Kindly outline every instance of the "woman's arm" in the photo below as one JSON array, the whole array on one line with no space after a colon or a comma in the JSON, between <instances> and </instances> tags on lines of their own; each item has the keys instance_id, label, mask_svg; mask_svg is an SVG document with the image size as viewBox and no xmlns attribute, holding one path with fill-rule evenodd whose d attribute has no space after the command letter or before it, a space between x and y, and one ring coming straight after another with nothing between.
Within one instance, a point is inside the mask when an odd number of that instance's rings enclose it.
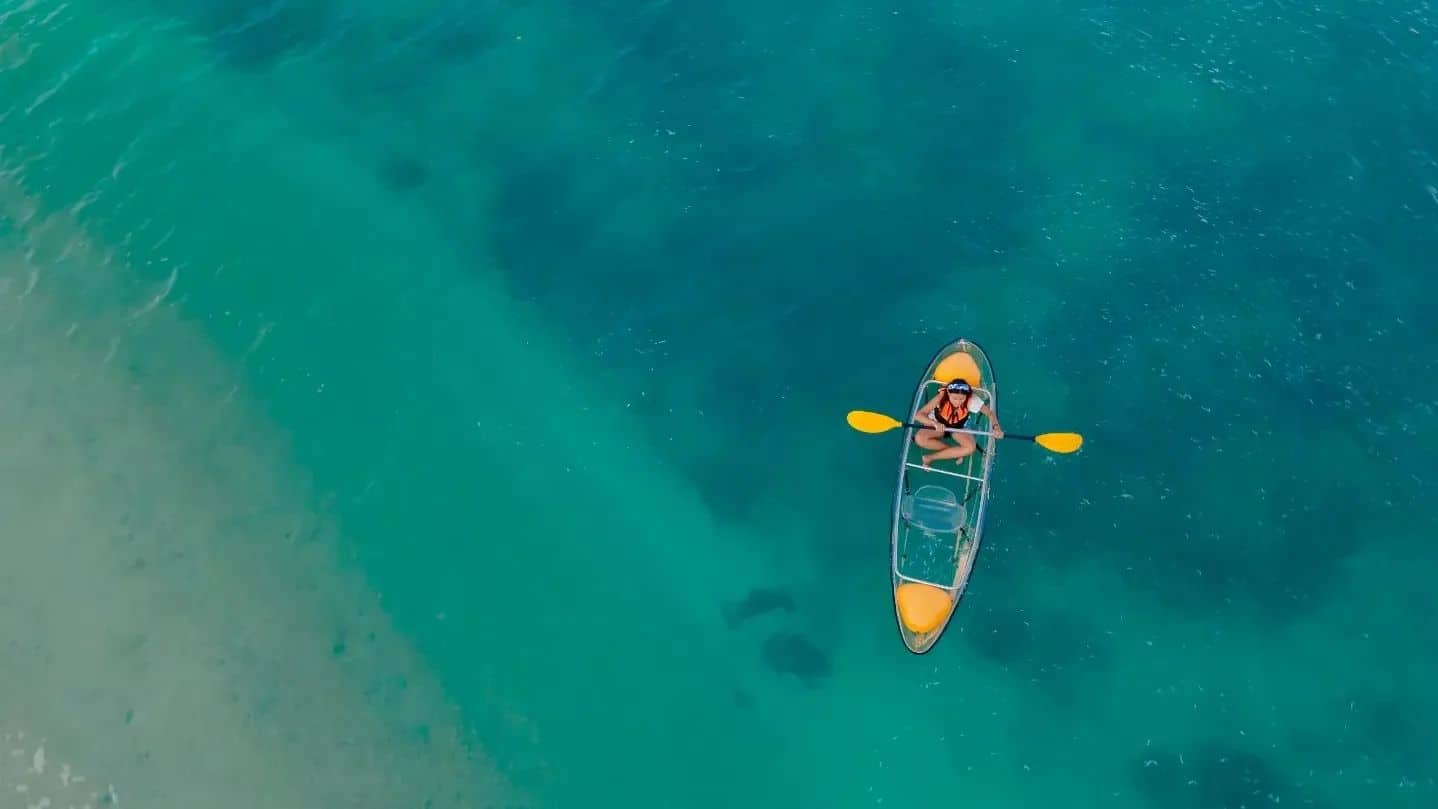
<instances>
[{"instance_id":1,"label":"woman's arm","mask_svg":"<svg viewBox=\"0 0 1438 809\"><path fill-rule=\"evenodd\" d=\"M996 413L989 404L985 403L980 411L987 416L991 424L991 431L998 437L1002 438L1003 431Z\"/></svg>"},{"instance_id":2,"label":"woman's arm","mask_svg":"<svg viewBox=\"0 0 1438 809\"><path fill-rule=\"evenodd\" d=\"M932 425L934 429L943 430L943 426L931 415L938 403L941 397L946 394L941 388L940 392L919 408L913 415L913 420L926 422Z\"/></svg>"}]
</instances>

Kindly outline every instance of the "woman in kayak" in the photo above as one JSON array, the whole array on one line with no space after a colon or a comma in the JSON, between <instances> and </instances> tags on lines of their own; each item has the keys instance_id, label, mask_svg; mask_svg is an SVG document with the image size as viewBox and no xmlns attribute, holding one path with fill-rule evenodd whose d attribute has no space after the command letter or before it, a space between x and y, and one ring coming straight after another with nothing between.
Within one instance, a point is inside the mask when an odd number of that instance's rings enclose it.
<instances>
[{"instance_id":1,"label":"woman in kayak","mask_svg":"<svg viewBox=\"0 0 1438 809\"><path fill-rule=\"evenodd\" d=\"M917 430L914 441L918 446L935 451L921 458L922 465L928 467L935 461L952 459L960 462L975 451L977 446L974 436L966 433L946 433L945 429L963 428L972 413L982 413L988 417L993 435L1002 439L1003 433L995 412L972 389L968 382L962 379L955 379L946 385L914 414L914 418L933 425L933 430ZM952 437L955 443L951 446L944 441L946 435Z\"/></svg>"}]
</instances>

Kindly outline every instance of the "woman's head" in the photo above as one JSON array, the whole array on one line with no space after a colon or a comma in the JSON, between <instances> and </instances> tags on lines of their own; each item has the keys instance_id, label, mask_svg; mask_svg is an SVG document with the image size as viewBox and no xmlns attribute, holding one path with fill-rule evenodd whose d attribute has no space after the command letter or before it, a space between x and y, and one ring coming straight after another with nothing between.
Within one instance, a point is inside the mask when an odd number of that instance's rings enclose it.
<instances>
[{"instance_id":1,"label":"woman's head","mask_svg":"<svg viewBox=\"0 0 1438 809\"><path fill-rule=\"evenodd\" d=\"M968 382L960 378L952 381L945 386L946 393L951 400L961 401L967 398L970 394L972 389Z\"/></svg>"}]
</instances>

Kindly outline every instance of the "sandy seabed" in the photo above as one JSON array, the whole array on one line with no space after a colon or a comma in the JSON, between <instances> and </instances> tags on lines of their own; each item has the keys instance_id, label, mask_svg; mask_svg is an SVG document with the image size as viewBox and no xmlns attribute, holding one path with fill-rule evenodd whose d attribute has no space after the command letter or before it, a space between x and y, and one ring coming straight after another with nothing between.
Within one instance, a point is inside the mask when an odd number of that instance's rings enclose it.
<instances>
[{"instance_id":1,"label":"sandy seabed","mask_svg":"<svg viewBox=\"0 0 1438 809\"><path fill-rule=\"evenodd\" d=\"M164 288L139 288L114 251L91 242L77 220L64 213L42 216L21 187L0 182L0 504L0 808L123 805L151 807L466 807L518 805L468 737L437 683L386 619L378 596L346 568L337 550L338 528L285 454L285 443L246 400L237 372L209 349L198 329L177 319Z\"/></svg>"}]
</instances>

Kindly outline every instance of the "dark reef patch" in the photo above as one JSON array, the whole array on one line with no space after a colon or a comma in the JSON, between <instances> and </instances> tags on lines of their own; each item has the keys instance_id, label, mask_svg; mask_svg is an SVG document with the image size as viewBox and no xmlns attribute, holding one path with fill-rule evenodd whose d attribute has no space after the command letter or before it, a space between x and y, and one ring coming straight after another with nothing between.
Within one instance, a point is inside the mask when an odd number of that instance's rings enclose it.
<instances>
[{"instance_id":1,"label":"dark reef patch","mask_svg":"<svg viewBox=\"0 0 1438 809\"><path fill-rule=\"evenodd\" d=\"M1132 783L1155 809L1245 809L1262 806L1293 805L1322 809L1327 806L1312 791L1293 782L1268 760L1251 751L1215 742L1202 745L1181 753L1152 748L1143 751L1132 759L1129 766Z\"/></svg>"},{"instance_id":2,"label":"dark reef patch","mask_svg":"<svg viewBox=\"0 0 1438 809\"><path fill-rule=\"evenodd\" d=\"M196 25L231 66L245 70L259 72L270 69L282 58L293 51L313 48L339 35L344 28L342 16L329 0L292 0L282 3L258 4L241 0L215 0L204 4L196 19Z\"/></svg>"},{"instance_id":3,"label":"dark reef patch","mask_svg":"<svg viewBox=\"0 0 1438 809\"><path fill-rule=\"evenodd\" d=\"M405 155L390 155L383 160L379 168L379 175L384 184L393 191L402 193L424 187L430 181L431 173L428 167L421 160Z\"/></svg>"},{"instance_id":4,"label":"dark reef patch","mask_svg":"<svg viewBox=\"0 0 1438 809\"><path fill-rule=\"evenodd\" d=\"M963 636L968 644L986 659L1009 670L1013 675L1035 685L1051 697L1064 702L1080 691L1084 680L1106 670L1111 654L1107 639L1093 626L1063 612L1052 610L1017 610L971 604L963 616L964 626Z\"/></svg>"}]
</instances>

